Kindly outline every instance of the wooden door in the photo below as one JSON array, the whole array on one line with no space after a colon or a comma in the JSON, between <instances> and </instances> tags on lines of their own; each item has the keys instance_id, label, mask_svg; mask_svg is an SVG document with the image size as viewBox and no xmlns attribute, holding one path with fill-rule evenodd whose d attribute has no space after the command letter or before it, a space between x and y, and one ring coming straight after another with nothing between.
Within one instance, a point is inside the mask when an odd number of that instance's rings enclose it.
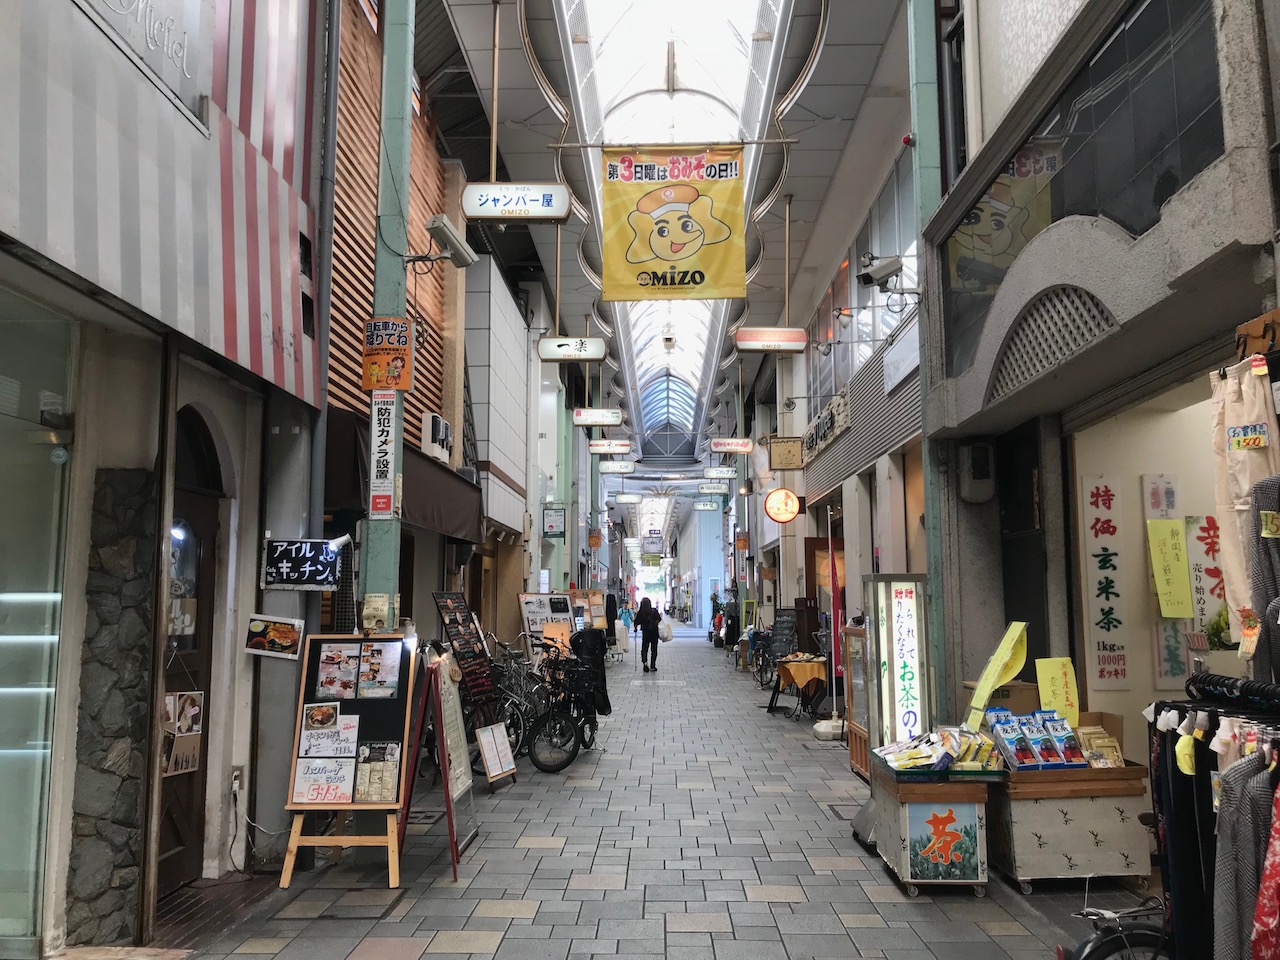
<instances>
[{"instance_id":1,"label":"wooden door","mask_svg":"<svg viewBox=\"0 0 1280 960\"><path fill-rule=\"evenodd\" d=\"M218 496L176 490L172 534L169 632L166 643L165 688L173 711L167 719L162 758L161 816L159 831L159 894L163 896L200 877L204 853L204 817L207 781L207 719L210 707L210 675L217 560Z\"/></svg>"}]
</instances>

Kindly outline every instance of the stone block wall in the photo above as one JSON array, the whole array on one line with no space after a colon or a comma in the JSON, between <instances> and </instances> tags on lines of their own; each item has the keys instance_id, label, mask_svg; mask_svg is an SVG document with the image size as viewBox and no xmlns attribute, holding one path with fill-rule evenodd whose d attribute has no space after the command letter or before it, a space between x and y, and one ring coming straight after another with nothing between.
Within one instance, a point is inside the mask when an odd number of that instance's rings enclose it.
<instances>
[{"instance_id":1,"label":"stone block wall","mask_svg":"<svg viewBox=\"0 0 1280 960\"><path fill-rule=\"evenodd\" d=\"M76 780L73 801L73 829L67 899L67 945L133 943L138 932L150 713L157 491L153 472L140 469L98 470L95 480L87 593L86 633L82 657L78 719Z\"/></svg>"}]
</instances>

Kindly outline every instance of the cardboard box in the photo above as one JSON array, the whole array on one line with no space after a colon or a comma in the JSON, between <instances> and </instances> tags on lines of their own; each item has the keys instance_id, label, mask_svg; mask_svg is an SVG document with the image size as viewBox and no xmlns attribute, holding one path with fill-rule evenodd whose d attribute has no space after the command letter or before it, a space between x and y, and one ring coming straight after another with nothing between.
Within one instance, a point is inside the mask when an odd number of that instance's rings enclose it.
<instances>
[{"instance_id":1,"label":"cardboard box","mask_svg":"<svg viewBox=\"0 0 1280 960\"><path fill-rule=\"evenodd\" d=\"M986 707L997 707L1007 709L1015 715L1029 714L1041 708L1038 684L1016 680L994 689ZM977 681L965 681L962 686L971 693L976 686Z\"/></svg>"}]
</instances>

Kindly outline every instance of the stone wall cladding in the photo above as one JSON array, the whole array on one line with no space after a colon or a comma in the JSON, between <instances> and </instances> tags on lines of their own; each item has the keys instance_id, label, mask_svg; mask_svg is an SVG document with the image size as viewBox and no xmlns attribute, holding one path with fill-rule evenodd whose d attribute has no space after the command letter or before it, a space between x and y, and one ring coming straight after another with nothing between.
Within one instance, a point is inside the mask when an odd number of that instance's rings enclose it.
<instances>
[{"instance_id":1,"label":"stone wall cladding","mask_svg":"<svg viewBox=\"0 0 1280 960\"><path fill-rule=\"evenodd\" d=\"M145 783L149 734L157 493L153 472L140 469L97 470L95 481L87 594L86 632L82 655L78 717L76 780L73 799L73 831L67 892L67 945L99 945L135 941L138 931L144 835Z\"/></svg>"}]
</instances>

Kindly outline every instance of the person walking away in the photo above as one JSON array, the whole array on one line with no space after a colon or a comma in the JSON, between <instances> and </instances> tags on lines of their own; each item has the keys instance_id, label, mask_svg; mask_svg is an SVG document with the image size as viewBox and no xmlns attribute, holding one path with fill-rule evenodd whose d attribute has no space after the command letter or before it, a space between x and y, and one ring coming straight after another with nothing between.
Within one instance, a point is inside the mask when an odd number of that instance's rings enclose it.
<instances>
[{"instance_id":1,"label":"person walking away","mask_svg":"<svg viewBox=\"0 0 1280 960\"><path fill-rule=\"evenodd\" d=\"M640 608L635 617L635 625L640 631L642 635L641 660L644 665L644 672L656 672L656 659L659 642L659 636L658 627L662 620L662 615L653 605L649 597L645 597L642 602Z\"/></svg>"}]
</instances>

